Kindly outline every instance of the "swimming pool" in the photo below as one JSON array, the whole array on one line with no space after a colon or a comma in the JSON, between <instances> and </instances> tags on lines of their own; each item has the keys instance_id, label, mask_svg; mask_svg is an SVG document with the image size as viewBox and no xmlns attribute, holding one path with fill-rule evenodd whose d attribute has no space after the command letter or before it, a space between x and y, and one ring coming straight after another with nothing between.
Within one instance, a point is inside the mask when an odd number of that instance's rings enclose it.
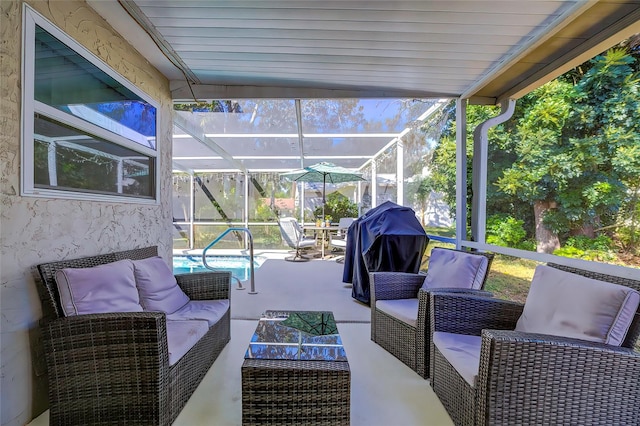
<instances>
[{"instance_id":1,"label":"swimming pool","mask_svg":"<svg viewBox=\"0 0 640 426\"><path fill-rule=\"evenodd\" d=\"M250 258L247 256L207 256L207 264L211 267L217 270L224 270L231 271L233 276L242 281L250 279ZM198 255L185 255L187 256L173 255L173 270L174 274L181 274L195 272L203 272L209 270L203 265L202 256ZM262 265L267 257L259 256L254 256L254 271Z\"/></svg>"}]
</instances>

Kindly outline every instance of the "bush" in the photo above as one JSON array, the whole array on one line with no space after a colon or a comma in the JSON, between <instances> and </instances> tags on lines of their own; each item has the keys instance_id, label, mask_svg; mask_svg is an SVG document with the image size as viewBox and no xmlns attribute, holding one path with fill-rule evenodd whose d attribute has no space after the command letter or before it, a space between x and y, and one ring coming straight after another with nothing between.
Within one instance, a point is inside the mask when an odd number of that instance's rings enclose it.
<instances>
[{"instance_id":1,"label":"bush","mask_svg":"<svg viewBox=\"0 0 640 426\"><path fill-rule=\"evenodd\" d=\"M608 262L618 260L612 249L613 241L607 235L602 235L592 238L581 235L569 237L562 247L554 251L555 255L566 257L575 258L593 261Z\"/></svg>"},{"instance_id":2,"label":"bush","mask_svg":"<svg viewBox=\"0 0 640 426\"><path fill-rule=\"evenodd\" d=\"M501 214L490 216L487 220L487 235L486 240L488 244L527 250L531 250L536 247L532 242L525 240L526 236L526 232L524 228L524 221L516 219L508 215Z\"/></svg>"}]
</instances>

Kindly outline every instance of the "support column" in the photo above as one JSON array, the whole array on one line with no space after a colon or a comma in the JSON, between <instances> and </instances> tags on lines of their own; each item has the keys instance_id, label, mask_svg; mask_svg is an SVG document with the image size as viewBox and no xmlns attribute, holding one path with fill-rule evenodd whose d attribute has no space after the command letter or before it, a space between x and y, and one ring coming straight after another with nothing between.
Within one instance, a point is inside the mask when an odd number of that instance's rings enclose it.
<instances>
[{"instance_id":1,"label":"support column","mask_svg":"<svg viewBox=\"0 0 640 426\"><path fill-rule=\"evenodd\" d=\"M371 163L371 209L377 207L377 165L375 159L373 159Z\"/></svg>"},{"instance_id":2,"label":"support column","mask_svg":"<svg viewBox=\"0 0 640 426\"><path fill-rule=\"evenodd\" d=\"M190 172L189 176L190 178L189 182L190 190L190 201L189 224L189 241L190 239L189 248L194 250L194 234L195 236L194 227L195 203L195 189L194 174Z\"/></svg>"},{"instance_id":3,"label":"support column","mask_svg":"<svg viewBox=\"0 0 640 426\"><path fill-rule=\"evenodd\" d=\"M461 246L460 241L466 239L466 190L467 186L466 147L466 133L467 129L466 114L466 107L467 101L460 98L456 99L456 197L456 248L460 250Z\"/></svg>"},{"instance_id":4,"label":"support column","mask_svg":"<svg viewBox=\"0 0 640 426\"><path fill-rule=\"evenodd\" d=\"M249 172L245 170L244 175L244 183L243 187L244 197L244 206L243 219L244 227L248 228L249 224L249 183L250 179ZM248 239L245 234L245 249L249 249L249 244Z\"/></svg>"},{"instance_id":5,"label":"support column","mask_svg":"<svg viewBox=\"0 0 640 426\"><path fill-rule=\"evenodd\" d=\"M404 204L404 147L402 139L398 139L396 146L396 199L396 204L403 206Z\"/></svg>"}]
</instances>

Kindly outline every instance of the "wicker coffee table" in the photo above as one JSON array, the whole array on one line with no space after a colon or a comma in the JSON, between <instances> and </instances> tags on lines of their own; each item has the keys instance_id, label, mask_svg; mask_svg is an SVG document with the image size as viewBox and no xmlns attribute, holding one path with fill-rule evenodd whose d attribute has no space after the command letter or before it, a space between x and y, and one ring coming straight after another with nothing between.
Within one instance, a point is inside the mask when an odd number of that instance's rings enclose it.
<instances>
[{"instance_id":1,"label":"wicker coffee table","mask_svg":"<svg viewBox=\"0 0 640 426\"><path fill-rule=\"evenodd\" d=\"M350 421L350 370L345 351L332 313L315 311L267 311L262 316L247 350L242 368L242 420L244 425L272 424L311 425L348 425Z\"/></svg>"}]
</instances>

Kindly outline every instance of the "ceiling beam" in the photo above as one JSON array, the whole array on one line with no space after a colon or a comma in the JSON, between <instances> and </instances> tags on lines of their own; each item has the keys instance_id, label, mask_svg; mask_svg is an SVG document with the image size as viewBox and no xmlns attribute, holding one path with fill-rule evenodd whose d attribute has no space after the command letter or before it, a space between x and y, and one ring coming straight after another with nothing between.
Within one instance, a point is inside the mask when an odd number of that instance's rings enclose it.
<instances>
[{"instance_id":1,"label":"ceiling beam","mask_svg":"<svg viewBox=\"0 0 640 426\"><path fill-rule=\"evenodd\" d=\"M172 80L170 84L171 96L174 101L186 101L214 99L300 99L305 98L309 99L370 98L455 98L457 94L423 91L412 91L389 88L355 88L351 87L339 88L269 86L223 85L190 84L182 80Z\"/></svg>"}]
</instances>

